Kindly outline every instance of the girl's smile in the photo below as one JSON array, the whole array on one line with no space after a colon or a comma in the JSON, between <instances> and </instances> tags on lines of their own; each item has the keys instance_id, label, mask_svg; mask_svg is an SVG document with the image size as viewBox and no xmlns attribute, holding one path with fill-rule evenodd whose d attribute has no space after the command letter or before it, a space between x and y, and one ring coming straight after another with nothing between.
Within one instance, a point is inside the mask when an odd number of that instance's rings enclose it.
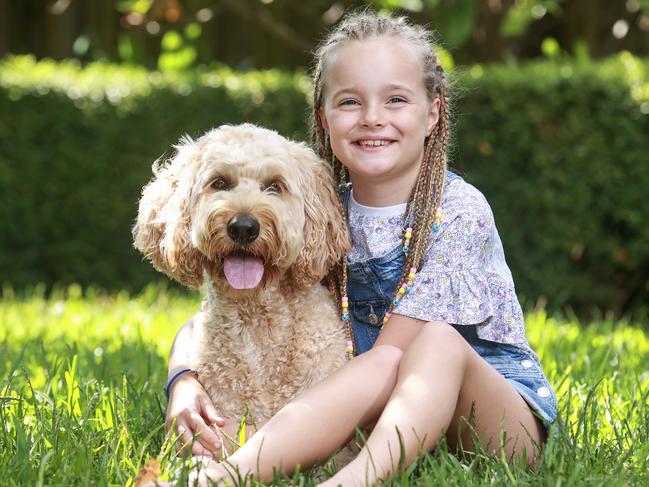
<instances>
[{"instance_id":1,"label":"girl's smile","mask_svg":"<svg viewBox=\"0 0 649 487\"><path fill-rule=\"evenodd\" d=\"M358 202L370 206L386 206L406 202L417 176L423 155L425 138L435 127L439 114L439 100L429 100L424 86L421 61L412 46L397 44L387 37L360 41L349 41L334 52L325 70L323 109L320 114L324 128L328 131L333 152L349 171L354 185L354 195Z\"/></svg>"},{"instance_id":2,"label":"girl's smile","mask_svg":"<svg viewBox=\"0 0 649 487\"><path fill-rule=\"evenodd\" d=\"M368 152L375 152L383 149L395 142L391 139L379 138L371 138L361 138L354 142L361 149Z\"/></svg>"}]
</instances>

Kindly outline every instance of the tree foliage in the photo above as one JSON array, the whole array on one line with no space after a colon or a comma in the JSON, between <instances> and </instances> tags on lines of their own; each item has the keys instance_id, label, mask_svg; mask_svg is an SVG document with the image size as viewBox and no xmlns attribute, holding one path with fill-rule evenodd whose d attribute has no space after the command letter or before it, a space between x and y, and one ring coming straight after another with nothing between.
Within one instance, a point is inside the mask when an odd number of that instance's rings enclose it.
<instances>
[{"instance_id":1,"label":"tree foliage","mask_svg":"<svg viewBox=\"0 0 649 487\"><path fill-rule=\"evenodd\" d=\"M433 27L439 33L439 41L460 64L530 58L546 55L548 50L557 55L573 55L579 58L599 58L624 49L640 55L649 55L649 2L645 0L610 1L606 0L384 0L364 1L342 0L153 0L32 0L21 2L0 2L0 55L8 53L34 53L38 57L66 58L73 57L85 61L103 59L133 63L166 70L180 70L217 61L241 69L279 67L306 67L319 37L349 9L370 7L382 11L406 13L417 22Z\"/></svg>"}]
</instances>

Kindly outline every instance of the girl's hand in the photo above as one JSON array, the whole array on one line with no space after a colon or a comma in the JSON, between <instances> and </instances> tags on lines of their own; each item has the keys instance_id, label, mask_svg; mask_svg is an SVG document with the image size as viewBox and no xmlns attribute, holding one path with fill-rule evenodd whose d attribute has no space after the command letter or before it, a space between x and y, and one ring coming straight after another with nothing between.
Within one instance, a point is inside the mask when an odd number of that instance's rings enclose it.
<instances>
[{"instance_id":1,"label":"girl's hand","mask_svg":"<svg viewBox=\"0 0 649 487\"><path fill-rule=\"evenodd\" d=\"M165 429L168 433L173 424L178 435L177 448L180 455L193 455L212 456L218 459L222 446L220 438L210 425L214 424L220 427L224 426L225 422L218 414L210 398L193 373L187 373L176 379L170 391L165 424Z\"/></svg>"}]
</instances>

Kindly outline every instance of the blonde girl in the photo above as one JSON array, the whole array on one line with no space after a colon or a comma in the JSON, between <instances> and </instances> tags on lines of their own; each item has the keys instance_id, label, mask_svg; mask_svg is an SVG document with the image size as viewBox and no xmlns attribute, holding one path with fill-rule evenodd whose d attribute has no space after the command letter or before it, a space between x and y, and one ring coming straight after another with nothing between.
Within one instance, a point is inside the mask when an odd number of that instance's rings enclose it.
<instances>
[{"instance_id":1,"label":"blonde girl","mask_svg":"<svg viewBox=\"0 0 649 487\"><path fill-rule=\"evenodd\" d=\"M556 416L556 399L535 355L527 343L523 318L490 207L480 192L447 169L446 152L449 136L448 83L427 31L404 20L365 12L346 16L317 50L314 83L313 142L322 157L331 161L335 176L340 178L342 201L352 236L353 250L329 278L330 288L340 301L341 316L348 329L354 358L336 373L287 405L227 460L231 466L265 481L272 478L274 467L288 472L323 460L352 437L357 428L374 424L366 442L355 459L322 485L371 485L395 472L401 457L408 466L419 453L432 450L444 436L452 447L474 450L477 442L490 451L535 465L549 425ZM174 419L188 441L198 433L192 453L205 456L219 449L218 439L206 424L224 424L194 376L185 373L172 387L167 418ZM185 361L191 344L191 321L180 331L170 358L170 373L192 366ZM202 482L227 476L225 467L210 461L199 477Z\"/></svg>"}]
</instances>

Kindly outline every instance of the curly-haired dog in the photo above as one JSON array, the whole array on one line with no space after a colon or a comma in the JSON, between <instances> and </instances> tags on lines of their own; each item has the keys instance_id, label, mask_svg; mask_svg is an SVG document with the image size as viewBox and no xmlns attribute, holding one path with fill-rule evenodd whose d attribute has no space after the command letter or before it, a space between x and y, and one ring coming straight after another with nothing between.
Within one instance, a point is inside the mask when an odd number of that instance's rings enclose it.
<instances>
[{"instance_id":1,"label":"curly-haired dog","mask_svg":"<svg viewBox=\"0 0 649 487\"><path fill-rule=\"evenodd\" d=\"M137 222L133 230L135 245L159 270L190 287L199 287L206 281L207 295L195 327L199 332L196 354L198 378L212 398L219 413L226 419L238 420L247 412L253 421L265 421L296 394L329 374L345 362L346 344L336 307L328 292L320 283L327 272L349 249L349 238L328 166L304 145L287 140L275 132L247 124L216 128L196 140L182 139L172 160L165 165L154 164L154 178L143 190Z\"/></svg>"}]
</instances>

